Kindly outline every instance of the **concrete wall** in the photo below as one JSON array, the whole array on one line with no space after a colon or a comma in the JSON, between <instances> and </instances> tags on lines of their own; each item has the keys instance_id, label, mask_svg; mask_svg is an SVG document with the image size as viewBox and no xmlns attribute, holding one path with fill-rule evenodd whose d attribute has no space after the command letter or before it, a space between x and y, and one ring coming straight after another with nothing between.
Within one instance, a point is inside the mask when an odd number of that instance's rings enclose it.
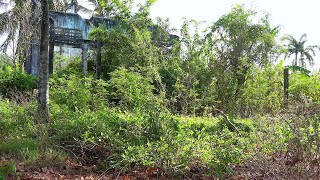
<instances>
[{"instance_id":1,"label":"concrete wall","mask_svg":"<svg viewBox=\"0 0 320 180\"><path fill-rule=\"evenodd\" d=\"M98 26L100 24L105 24L108 26L107 27L111 28L115 25L115 21L109 19L96 17L93 17L89 19L83 19L80 15L76 14L60 12L52 11L50 13L50 17L54 22L54 26L58 28L62 28L75 29L80 30L82 33L82 39L85 40L89 40L89 33L93 30L94 26Z\"/></svg>"},{"instance_id":2,"label":"concrete wall","mask_svg":"<svg viewBox=\"0 0 320 180\"><path fill-rule=\"evenodd\" d=\"M66 56L69 60L74 56L80 56L82 50L81 48L83 43L89 41L89 35L95 26L97 26L100 24L106 24L110 29L115 25L115 21L108 19L96 17L93 17L89 19L83 19L80 15L71 13L60 12L54 11L50 11L49 14L50 19L53 23L55 28L71 29L76 30L81 32L81 36L78 42L76 42L81 44L74 45L70 44L56 43L53 51L57 51L57 47L61 53L61 55ZM25 63L25 71L30 74L37 76L38 72L37 64L39 57L39 43L31 43L28 54L27 59Z\"/></svg>"}]
</instances>

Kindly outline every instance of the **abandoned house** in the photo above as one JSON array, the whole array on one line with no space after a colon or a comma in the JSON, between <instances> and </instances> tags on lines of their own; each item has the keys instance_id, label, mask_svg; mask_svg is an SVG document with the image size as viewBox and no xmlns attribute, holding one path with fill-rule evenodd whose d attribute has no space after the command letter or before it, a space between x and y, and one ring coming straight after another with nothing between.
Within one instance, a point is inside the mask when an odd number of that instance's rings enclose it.
<instances>
[{"instance_id":1,"label":"abandoned house","mask_svg":"<svg viewBox=\"0 0 320 180\"><path fill-rule=\"evenodd\" d=\"M97 50L97 52L101 52L100 47L101 49L101 43L89 40L89 35L95 26L97 26L100 24L105 24L109 29L115 25L115 21L105 18L96 17L92 17L89 19L85 19L75 12L75 8L71 8L74 9L71 13L52 11L49 12L50 29L49 56L49 72L52 73L53 69L54 53L56 52L69 58L81 55L82 59L82 63L84 72L87 71L87 67L88 51L90 49ZM29 74L37 76L38 73L38 69L37 65L40 54L39 43L31 43L25 64L25 71ZM101 58L101 53L96 55Z\"/></svg>"},{"instance_id":2,"label":"abandoned house","mask_svg":"<svg viewBox=\"0 0 320 180\"><path fill-rule=\"evenodd\" d=\"M101 48L102 44L99 42L93 41L89 39L89 35L93 28L103 24L109 29L116 25L116 21L106 18L96 17L92 17L89 19L83 19L80 15L76 13L76 6L73 2L70 13L64 12L50 11L49 14L50 27L49 58L49 73L52 74L53 70L54 56L55 52L65 56L69 59L74 56L81 56L83 69L84 73L88 72L87 71L88 65L88 50L91 49L96 51L96 55L97 63L101 62ZM26 73L36 76L38 75L38 67L37 65L40 54L40 50L39 43L31 43L31 45L28 49L27 57L24 65ZM169 42L173 42L172 39L179 39L179 37L171 34ZM156 27L151 27L150 30L154 29ZM97 77L99 72L97 69ZM101 67L98 64L97 67Z\"/></svg>"}]
</instances>

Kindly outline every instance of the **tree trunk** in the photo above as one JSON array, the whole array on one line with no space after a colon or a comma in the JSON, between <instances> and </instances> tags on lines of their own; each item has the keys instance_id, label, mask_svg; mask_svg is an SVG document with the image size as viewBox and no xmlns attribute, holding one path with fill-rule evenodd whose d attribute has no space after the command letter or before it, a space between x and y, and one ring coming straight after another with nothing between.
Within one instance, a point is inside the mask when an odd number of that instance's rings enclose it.
<instances>
[{"instance_id":1,"label":"tree trunk","mask_svg":"<svg viewBox=\"0 0 320 180\"><path fill-rule=\"evenodd\" d=\"M39 94L38 98L39 104L38 108L39 116L39 122L41 123L45 123L49 121L49 108L48 104L49 100L49 86L48 82L49 78L49 54L48 50L49 42L49 21L48 4L48 0L41 0L42 12L41 27L41 31L40 52L40 60L38 61L39 77Z\"/></svg>"}]
</instances>

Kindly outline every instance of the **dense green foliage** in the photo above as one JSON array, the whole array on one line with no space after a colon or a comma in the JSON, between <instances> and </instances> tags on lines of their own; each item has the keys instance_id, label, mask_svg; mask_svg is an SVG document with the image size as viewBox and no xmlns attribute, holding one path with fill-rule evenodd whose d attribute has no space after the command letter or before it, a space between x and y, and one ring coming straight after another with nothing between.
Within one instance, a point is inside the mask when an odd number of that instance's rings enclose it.
<instances>
[{"instance_id":1,"label":"dense green foliage","mask_svg":"<svg viewBox=\"0 0 320 180\"><path fill-rule=\"evenodd\" d=\"M206 35L202 37L198 31L198 23L194 21L185 21L180 33L180 42L170 39L170 30L168 27L168 22L160 19L158 24L154 25L148 17L148 3L145 7L141 7L141 11L133 16L129 19L123 18L119 26L110 30L103 26L95 30L92 34L92 38L102 41L107 44L104 49L104 79L109 81L111 72L120 67L128 68L133 67L141 72L145 76L152 79L158 93L165 93L170 103L170 108L173 112L185 114L197 114L210 113L215 107L231 113L239 113L235 111L239 106L236 100L241 98L242 90L251 66L256 65L260 67L264 67L272 61L277 52L276 36L278 32L278 28L271 28L267 16L255 22L255 12L246 10L240 6L235 7L230 13L222 17L207 30ZM190 28L196 29L193 35L190 31Z\"/></svg>"},{"instance_id":2,"label":"dense green foliage","mask_svg":"<svg viewBox=\"0 0 320 180\"><path fill-rule=\"evenodd\" d=\"M50 78L50 122L44 125L38 122L36 114L36 99L33 91L37 91L37 78L28 75L6 62L0 65L0 153L29 162L43 160L45 154L47 162L55 163L68 156L96 171L116 171L122 173L149 168L156 168L159 175L168 174L175 178L194 177L198 173L222 177L231 173L231 165L240 164L255 157L281 152L304 153L311 156L319 153L319 131L320 75L316 73L308 75L303 68L291 68L289 95L290 105L286 110L283 106L284 96L283 91L283 62L278 59L281 48L276 40L279 30L270 26L268 16L259 17L256 12L237 6L210 26L203 34L199 32L199 22L185 20L178 37L172 35L168 20L159 19L157 24L153 23L149 16L149 9L154 1L149 1L135 14L130 13L130 5L133 1L128 1L111 1L113 6L109 6L100 1L100 8L110 9L114 11L113 17L119 21L116 27L108 29L104 24L95 29L90 36L94 40L103 42L102 57L102 78L98 80L94 77L95 69L89 65L89 74L83 75L79 60L68 63L66 67L59 67ZM47 154L40 153L44 138L48 144ZM46 128L45 135L39 130ZM231 128L230 123L235 127Z\"/></svg>"},{"instance_id":3,"label":"dense green foliage","mask_svg":"<svg viewBox=\"0 0 320 180\"><path fill-rule=\"evenodd\" d=\"M34 77L30 75L24 73L23 70L19 69L14 70L14 68L8 64L4 64L0 63L0 96L12 98L16 95L20 94L21 95L26 95L26 94L31 92L32 90L37 88L37 78Z\"/></svg>"}]
</instances>

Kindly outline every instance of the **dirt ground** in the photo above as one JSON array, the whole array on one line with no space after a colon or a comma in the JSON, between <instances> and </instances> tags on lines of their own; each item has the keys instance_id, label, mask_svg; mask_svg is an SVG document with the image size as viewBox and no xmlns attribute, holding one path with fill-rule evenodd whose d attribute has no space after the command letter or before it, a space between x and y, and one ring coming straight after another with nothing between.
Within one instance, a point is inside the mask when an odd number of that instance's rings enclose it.
<instances>
[{"instance_id":1,"label":"dirt ground","mask_svg":"<svg viewBox=\"0 0 320 180\"><path fill-rule=\"evenodd\" d=\"M41 167L34 165L26 165L21 161L17 166L17 174L9 176L8 179L38 180L67 179L92 180L96 179L113 180L113 179L126 180L171 179L218 179L207 175L200 172L195 171L181 178L175 178L165 174L161 174L157 168L149 168L144 170L136 171L125 174L121 174L113 172L94 173L88 168L74 163L67 159L65 165L50 167ZM287 155L279 154L267 157L251 160L241 165L231 165L232 174L222 179L238 180L253 179L308 179L320 180L320 156L312 159L296 159L293 157L287 157Z\"/></svg>"}]
</instances>

